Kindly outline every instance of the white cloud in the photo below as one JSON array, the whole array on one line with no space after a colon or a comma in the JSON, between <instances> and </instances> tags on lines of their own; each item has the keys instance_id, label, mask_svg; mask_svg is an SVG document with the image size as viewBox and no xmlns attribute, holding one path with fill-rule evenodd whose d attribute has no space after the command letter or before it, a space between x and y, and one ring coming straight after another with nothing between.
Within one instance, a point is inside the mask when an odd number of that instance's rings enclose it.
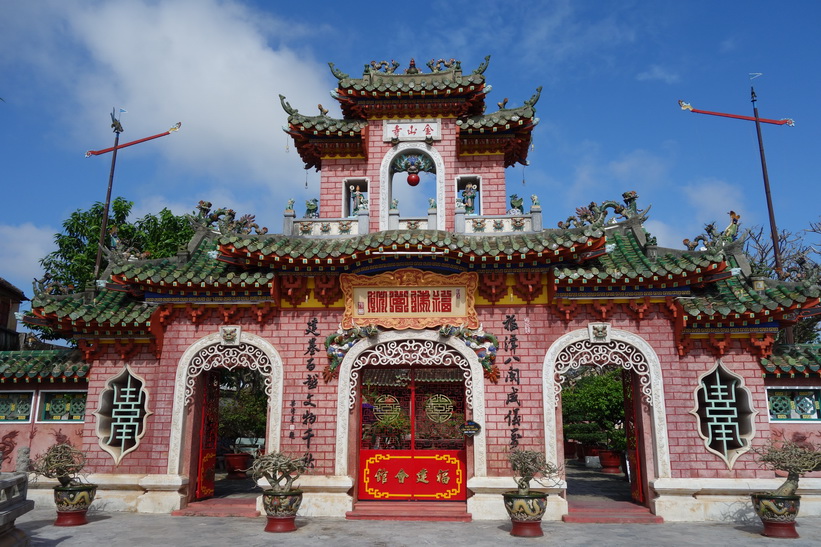
<instances>
[{"instance_id":1,"label":"white cloud","mask_svg":"<svg viewBox=\"0 0 821 547\"><path fill-rule=\"evenodd\" d=\"M683 186L682 191L688 203L687 208L693 212L693 219L702 224L715 222L717 228L723 230L725 226L729 224L730 220L728 212L732 210L742 215L743 220L746 207L745 193L741 187L719 179L711 178L706 178Z\"/></svg>"},{"instance_id":2,"label":"white cloud","mask_svg":"<svg viewBox=\"0 0 821 547\"><path fill-rule=\"evenodd\" d=\"M652 65L650 68L640 73L635 78L640 81L660 81L669 84L677 83L680 79L678 74L658 65Z\"/></svg>"},{"instance_id":3,"label":"white cloud","mask_svg":"<svg viewBox=\"0 0 821 547\"><path fill-rule=\"evenodd\" d=\"M0 262L3 266L2 277L23 291L28 297L32 297L31 283L34 278L43 275L38 261L55 248L53 239L58 230L48 226L37 226L28 222L21 225L12 225L0 224Z\"/></svg>"},{"instance_id":4,"label":"white cloud","mask_svg":"<svg viewBox=\"0 0 821 547\"><path fill-rule=\"evenodd\" d=\"M155 174L167 186L162 193L173 193L175 180L199 180L194 196L199 199L213 193L208 185L225 189L224 195L255 194L270 207L283 198L275 195L274 182L304 179L301 161L285 151L287 115L280 105L278 94L285 95L293 107L308 115L315 113L320 102L338 116L338 107L328 94L335 81L327 66L282 43L301 34L324 32L324 39L332 39L333 33L321 25L310 29L268 16L230 0L184 0L168 2L114 0L79 4L60 2L32 3L15 12L12 22L0 23L0 48L20 54L14 62L35 64L52 87L64 89L65 98L48 113L60 121L61 143L100 143L93 149L111 146L112 137L107 116L113 106L126 109L120 144L163 132L180 120L183 128L176 134L128 149L129 159L163 157L162 171Z\"/></svg>"}]
</instances>

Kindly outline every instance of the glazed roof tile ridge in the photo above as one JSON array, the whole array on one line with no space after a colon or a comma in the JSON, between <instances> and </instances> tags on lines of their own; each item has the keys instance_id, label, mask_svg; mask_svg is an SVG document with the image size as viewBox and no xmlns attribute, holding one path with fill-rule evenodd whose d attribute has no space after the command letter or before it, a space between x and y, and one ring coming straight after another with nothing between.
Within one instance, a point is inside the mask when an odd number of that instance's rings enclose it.
<instances>
[{"instance_id":1,"label":"glazed roof tile ridge","mask_svg":"<svg viewBox=\"0 0 821 547\"><path fill-rule=\"evenodd\" d=\"M434 230L389 230L340 238L308 238L301 236L288 236L280 234L268 234L261 236L252 236L251 240L258 240L264 245L255 252L263 256L276 255L280 256L287 255L294 258L313 258L312 250L321 249L326 252L333 249L354 247L358 252L394 245L403 245L407 242L414 241L414 245L425 239L430 239L432 247L439 246L446 247L453 251L470 249L485 254L490 251L485 249L486 242L492 242L498 246L500 241L517 241L524 245L526 250L531 250L535 244L544 247L561 245L568 249L592 239L600 238L603 234L602 229L592 230L585 228L547 230L529 235L527 240L520 235L483 233L473 234L459 234ZM250 252L250 244L242 245L238 242L228 246L218 240L221 252L233 256L241 256ZM516 252L523 250L516 248Z\"/></svg>"},{"instance_id":2,"label":"glazed roof tile ridge","mask_svg":"<svg viewBox=\"0 0 821 547\"><path fill-rule=\"evenodd\" d=\"M79 379L87 376L91 365L83 361L80 350L72 348L41 350L5 351L0 352L0 381L9 378L13 379L22 378L38 378L42 379L51 378Z\"/></svg>"},{"instance_id":3,"label":"glazed roof tile ridge","mask_svg":"<svg viewBox=\"0 0 821 547\"><path fill-rule=\"evenodd\" d=\"M792 344L788 345L778 345L774 347L771 356L760 358L760 363L762 367L767 373L779 375L785 373L792 375L796 373L802 373L806 375L810 372L817 372L821 371L821 344Z\"/></svg>"}]
</instances>

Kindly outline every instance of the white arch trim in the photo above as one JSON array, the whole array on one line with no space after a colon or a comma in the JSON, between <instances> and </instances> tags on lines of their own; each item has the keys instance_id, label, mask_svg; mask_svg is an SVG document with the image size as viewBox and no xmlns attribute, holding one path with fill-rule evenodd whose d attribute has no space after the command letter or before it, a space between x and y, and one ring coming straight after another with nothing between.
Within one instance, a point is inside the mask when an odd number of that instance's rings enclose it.
<instances>
[{"instance_id":1,"label":"white arch trim","mask_svg":"<svg viewBox=\"0 0 821 547\"><path fill-rule=\"evenodd\" d=\"M379 230L389 230L390 188L392 183L391 170L391 164L397 156L414 152L428 156L434 161L436 172L436 199L439 207L436 230L445 230L445 166L443 158L434 146L418 142L403 142L391 148L383 158L380 168L380 184L379 193L380 197L379 216Z\"/></svg>"},{"instance_id":2,"label":"white arch trim","mask_svg":"<svg viewBox=\"0 0 821 547\"><path fill-rule=\"evenodd\" d=\"M659 358L651 346L641 337L627 331L610 329L610 339L622 342L636 348L646 359L649 371L650 395L650 409L652 416L655 465L658 478L671 478L671 473L664 393L661 368ZM563 349L577 342L590 339L589 329L585 328L565 334L553 343L546 354L543 365L543 394L545 450L549 461L556 462L558 458L555 378L557 357Z\"/></svg>"},{"instance_id":3,"label":"white arch trim","mask_svg":"<svg viewBox=\"0 0 821 547\"><path fill-rule=\"evenodd\" d=\"M358 358L365 352L380 344L410 340L430 341L443 344L456 352L468 362L470 370L470 378L473 388L473 420L483 425L482 431L473 437L474 463L474 477L485 477L487 473L487 459L485 429L484 371L475 352L458 338L440 336L437 331L427 331L404 330L381 332L372 338L364 338L350 349L340 365L337 410L335 476L350 476L348 465L348 442L351 423L351 411L349 407L349 400L353 370Z\"/></svg>"},{"instance_id":4,"label":"white arch trim","mask_svg":"<svg viewBox=\"0 0 821 547\"><path fill-rule=\"evenodd\" d=\"M190 368L191 362L198 353L205 349L222 343L222 335L218 332L200 338L186 350L178 362L175 383L171 430L169 442L168 474L181 474L183 469L182 452L182 440L190 437L185 430L187 410L189 406L187 402L186 389L190 377L198 375L201 369L192 374ZM266 446L269 451L279 450L282 415L283 387L283 367L281 357L271 344L259 336L241 331L239 344L248 344L262 351L271 363L270 383L271 389L268 404L269 411L266 435Z\"/></svg>"}]
</instances>

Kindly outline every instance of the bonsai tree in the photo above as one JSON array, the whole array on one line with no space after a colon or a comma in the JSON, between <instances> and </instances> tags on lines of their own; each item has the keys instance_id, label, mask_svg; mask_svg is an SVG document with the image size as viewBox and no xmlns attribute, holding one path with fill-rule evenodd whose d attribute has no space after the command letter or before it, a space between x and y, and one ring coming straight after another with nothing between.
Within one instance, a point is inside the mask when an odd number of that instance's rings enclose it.
<instances>
[{"instance_id":1,"label":"bonsai tree","mask_svg":"<svg viewBox=\"0 0 821 547\"><path fill-rule=\"evenodd\" d=\"M296 458L287 455L281 452L273 452L256 457L250 469L252 477L255 481L263 478L267 481L272 491L278 493L284 493L298 490L292 485L307 468L307 464L304 457Z\"/></svg>"},{"instance_id":2,"label":"bonsai tree","mask_svg":"<svg viewBox=\"0 0 821 547\"><path fill-rule=\"evenodd\" d=\"M43 453L30 462L30 470L37 475L52 479L57 479L62 487L74 486L82 484L81 479L77 476L86 465L86 457L83 452L66 443L60 443L52 446Z\"/></svg>"},{"instance_id":3,"label":"bonsai tree","mask_svg":"<svg viewBox=\"0 0 821 547\"><path fill-rule=\"evenodd\" d=\"M515 449L509 452L508 457L518 488L518 494L524 496L530 495L530 481L535 480L544 486L553 485L557 484L560 468L556 465L546 461L545 453L533 450Z\"/></svg>"},{"instance_id":4,"label":"bonsai tree","mask_svg":"<svg viewBox=\"0 0 821 547\"><path fill-rule=\"evenodd\" d=\"M783 484L770 494L777 496L792 496L796 493L800 477L809 472L821 469L821 448L807 441L798 442L785 440L781 441L770 440L765 446L753 449L760 464L766 468L787 473L787 478Z\"/></svg>"}]
</instances>

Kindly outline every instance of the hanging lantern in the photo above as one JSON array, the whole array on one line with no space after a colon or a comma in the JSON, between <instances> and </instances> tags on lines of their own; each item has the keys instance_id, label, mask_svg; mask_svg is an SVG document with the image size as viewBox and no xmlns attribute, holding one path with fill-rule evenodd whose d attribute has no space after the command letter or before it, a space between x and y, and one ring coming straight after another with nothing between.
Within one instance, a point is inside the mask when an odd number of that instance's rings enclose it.
<instances>
[{"instance_id":1,"label":"hanging lantern","mask_svg":"<svg viewBox=\"0 0 821 547\"><path fill-rule=\"evenodd\" d=\"M415 162L411 162L411 163L407 170L408 174L407 181L410 186L416 186L420 182L420 178L418 174L419 169Z\"/></svg>"}]
</instances>

